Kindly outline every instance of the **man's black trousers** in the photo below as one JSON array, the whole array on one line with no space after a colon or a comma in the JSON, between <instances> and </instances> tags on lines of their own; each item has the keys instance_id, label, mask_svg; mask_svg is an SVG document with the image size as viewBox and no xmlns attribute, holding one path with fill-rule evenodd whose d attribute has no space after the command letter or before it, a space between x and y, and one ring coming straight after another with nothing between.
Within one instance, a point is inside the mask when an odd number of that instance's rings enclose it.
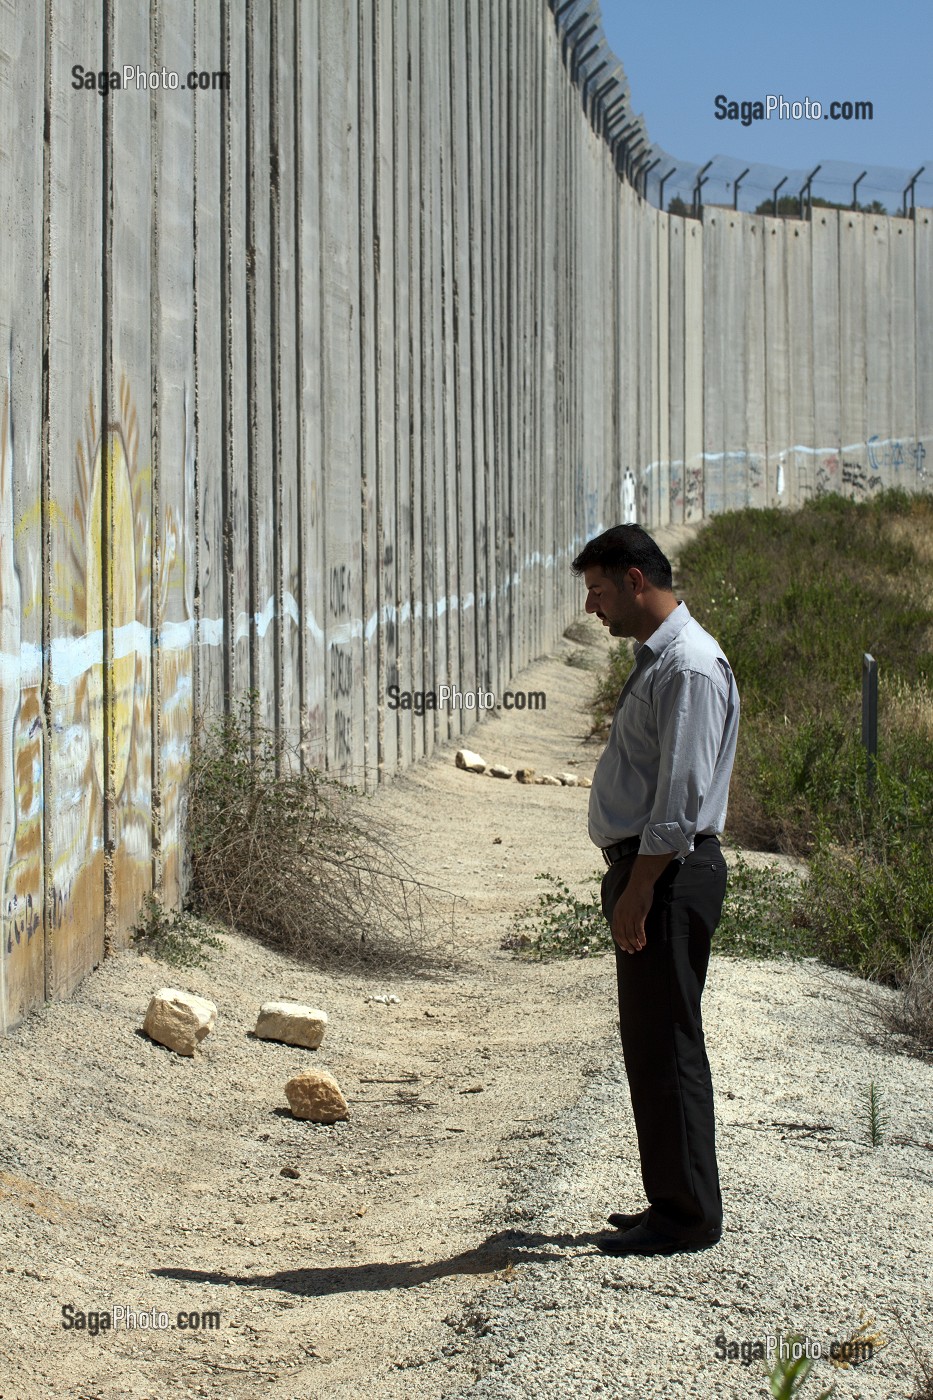
<instances>
[{"instance_id":1,"label":"man's black trousers","mask_svg":"<svg viewBox=\"0 0 933 1400\"><path fill-rule=\"evenodd\" d=\"M716 1158L712 1080L703 1035L700 1004L710 954L711 938L720 919L725 892L727 868L717 838L705 838L683 861L673 860L656 882L651 909L645 924L646 946L633 954L615 947L622 1046L637 1133L645 1194L650 1204L648 1223L655 1230L685 1242L718 1237L722 1226L722 1206ZM602 881L602 907L607 920L628 880L636 856L627 856L608 867Z\"/></svg>"}]
</instances>

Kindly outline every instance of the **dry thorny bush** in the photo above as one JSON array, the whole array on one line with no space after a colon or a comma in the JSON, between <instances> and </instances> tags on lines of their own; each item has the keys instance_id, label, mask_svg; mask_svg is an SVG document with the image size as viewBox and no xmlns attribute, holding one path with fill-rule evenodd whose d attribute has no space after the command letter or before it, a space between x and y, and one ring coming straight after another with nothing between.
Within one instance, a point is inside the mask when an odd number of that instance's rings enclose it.
<instances>
[{"instance_id":1,"label":"dry thorny bush","mask_svg":"<svg viewBox=\"0 0 933 1400\"><path fill-rule=\"evenodd\" d=\"M191 868L190 897L196 913L319 966L415 968L425 963L425 917L440 892L420 881L392 844L388 824L377 815L366 795L301 764L298 749L256 721L255 708L248 697L238 713L198 727L192 748L187 823Z\"/></svg>"},{"instance_id":2,"label":"dry thorny bush","mask_svg":"<svg viewBox=\"0 0 933 1400\"><path fill-rule=\"evenodd\" d=\"M886 1019L890 1029L910 1039L925 1056L933 1058L933 932L929 931L922 938L913 944L899 981L897 998L886 1009Z\"/></svg>"}]
</instances>

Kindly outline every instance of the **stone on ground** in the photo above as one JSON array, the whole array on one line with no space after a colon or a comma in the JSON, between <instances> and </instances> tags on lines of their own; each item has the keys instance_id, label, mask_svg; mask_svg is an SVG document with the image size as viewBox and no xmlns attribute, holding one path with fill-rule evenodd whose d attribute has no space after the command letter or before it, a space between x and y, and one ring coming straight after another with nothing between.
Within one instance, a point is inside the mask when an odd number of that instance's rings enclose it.
<instances>
[{"instance_id":1,"label":"stone on ground","mask_svg":"<svg viewBox=\"0 0 933 1400\"><path fill-rule=\"evenodd\" d=\"M279 1041L295 1046L314 1049L320 1046L326 1030L328 1019L326 1012L302 1004L286 1001L271 1001L261 1006L254 1030L255 1037Z\"/></svg>"},{"instance_id":2,"label":"stone on ground","mask_svg":"<svg viewBox=\"0 0 933 1400\"><path fill-rule=\"evenodd\" d=\"M535 780L535 769L526 767L517 770L515 775L518 782L524 784L533 784Z\"/></svg>"},{"instance_id":3,"label":"stone on ground","mask_svg":"<svg viewBox=\"0 0 933 1400\"><path fill-rule=\"evenodd\" d=\"M456 752L455 759L456 766L467 771L481 773L485 770L486 766L485 760L476 753L466 749L461 749Z\"/></svg>"},{"instance_id":4,"label":"stone on ground","mask_svg":"<svg viewBox=\"0 0 933 1400\"><path fill-rule=\"evenodd\" d=\"M510 779L513 771L503 764L494 764L489 771L491 776L503 779Z\"/></svg>"},{"instance_id":5,"label":"stone on ground","mask_svg":"<svg viewBox=\"0 0 933 1400\"><path fill-rule=\"evenodd\" d=\"M303 1071L285 1084L285 1092L293 1117L323 1123L331 1123L349 1118L348 1106L334 1077L325 1070Z\"/></svg>"},{"instance_id":6,"label":"stone on ground","mask_svg":"<svg viewBox=\"0 0 933 1400\"><path fill-rule=\"evenodd\" d=\"M213 1030L218 1010L214 1003L207 999L179 989L163 988L152 996L143 1024L143 1032L157 1042L181 1055L193 1056L197 1045Z\"/></svg>"}]
</instances>

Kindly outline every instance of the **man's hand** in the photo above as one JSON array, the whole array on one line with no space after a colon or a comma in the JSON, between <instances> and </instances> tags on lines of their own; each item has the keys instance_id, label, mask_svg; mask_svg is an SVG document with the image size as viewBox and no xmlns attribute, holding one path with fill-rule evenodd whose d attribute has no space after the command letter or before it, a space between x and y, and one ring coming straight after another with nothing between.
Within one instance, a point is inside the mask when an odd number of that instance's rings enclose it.
<instances>
[{"instance_id":1,"label":"man's hand","mask_svg":"<svg viewBox=\"0 0 933 1400\"><path fill-rule=\"evenodd\" d=\"M646 944L645 921L651 907L655 883L673 857L673 853L667 855L637 855L628 882L614 906L611 927L612 936L619 948L629 953L640 951Z\"/></svg>"}]
</instances>

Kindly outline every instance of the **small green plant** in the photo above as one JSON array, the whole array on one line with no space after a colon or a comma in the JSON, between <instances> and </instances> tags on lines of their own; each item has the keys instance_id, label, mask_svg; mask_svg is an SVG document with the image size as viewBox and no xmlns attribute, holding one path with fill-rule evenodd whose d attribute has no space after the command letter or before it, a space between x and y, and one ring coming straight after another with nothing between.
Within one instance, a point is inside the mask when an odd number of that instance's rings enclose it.
<instances>
[{"instance_id":1,"label":"small green plant","mask_svg":"<svg viewBox=\"0 0 933 1400\"><path fill-rule=\"evenodd\" d=\"M799 876L774 864L761 868L753 867L739 852L727 851L729 875L722 916L714 938L714 952L736 957L778 957L785 953L799 958L813 952L806 929L800 926L801 881Z\"/></svg>"},{"instance_id":2,"label":"small green plant","mask_svg":"<svg viewBox=\"0 0 933 1400\"><path fill-rule=\"evenodd\" d=\"M592 736L606 739L619 696L633 664L633 654L631 641L624 639L616 642L610 649L607 667L598 676L589 703L592 719Z\"/></svg>"},{"instance_id":3,"label":"small green plant","mask_svg":"<svg viewBox=\"0 0 933 1400\"><path fill-rule=\"evenodd\" d=\"M132 943L136 949L175 967L207 967L214 952L223 948L223 941L188 913L180 910L166 910L159 898L150 891L144 898L139 920L132 933Z\"/></svg>"},{"instance_id":4,"label":"small green plant","mask_svg":"<svg viewBox=\"0 0 933 1400\"><path fill-rule=\"evenodd\" d=\"M611 951L612 940L602 911L598 887L602 876L597 872L590 878L597 886L586 899L579 899L564 881L550 873L538 873L535 879L547 882L548 887L538 896L536 906L517 920L511 933L503 940L501 947L539 959L562 957L583 957Z\"/></svg>"},{"instance_id":5,"label":"small green plant","mask_svg":"<svg viewBox=\"0 0 933 1400\"><path fill-rule=\"evenodd\" d=\"M803 1338L797 1335L793 1335L786 1338L782 1338L778 1356L770 1369L765 1370L772 1396L777 1400L791 1400L800 1393L814 1365L814 1359L806 1355ZM814 1400L827 1400L835 1389L835 1382L827 1389L823 1390ZM792 1354L795 1350L801 1351L797 1357Z\"/></svg>"},{"instance_id":6,"label":"small green plant","mask_svg":"<svg viewBox=\"0 0 933 1400\"><path fill-rule=\"evenodd\" d=\"M889 1121L889 1116L884 1107L884 1091L872 1081L869 1086L862 1111L862 1118L868 1139L872 1147L878 1147L883 1144Z\"/></svg>"}]
</instances>

